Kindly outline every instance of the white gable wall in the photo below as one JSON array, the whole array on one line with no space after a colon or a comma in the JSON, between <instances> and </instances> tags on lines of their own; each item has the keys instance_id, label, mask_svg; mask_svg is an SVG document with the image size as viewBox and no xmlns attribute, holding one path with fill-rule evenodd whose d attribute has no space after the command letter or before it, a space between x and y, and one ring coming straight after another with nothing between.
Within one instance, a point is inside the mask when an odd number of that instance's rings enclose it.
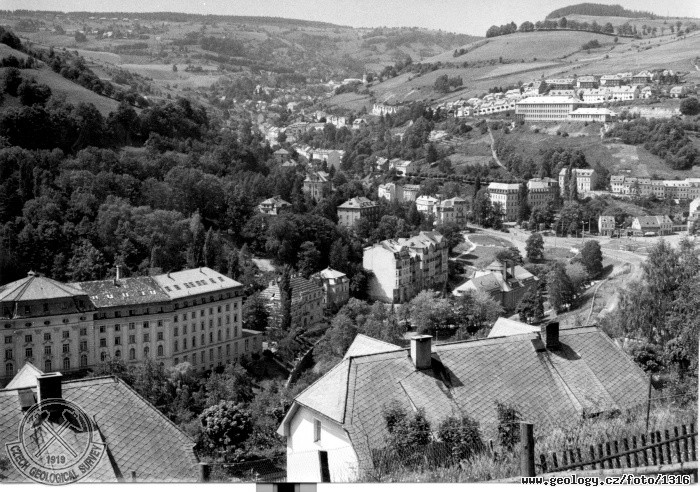
<instances>
[{"instance_id":1,"label":"white gable wall","mask_svg":"<svg viewBox=\"0 0 700 492\"><path fill-rule=\"evenodd\" d=\"M289 436L287 440L287 482L321 482L320 465L318 451L327 451L331 482L347 482L356 480L358 465L358 460L351 443L345 432L339 424L307 408L300 406L289 423ZM319 441L314 442L314 419L321 421L321 432Z\"/></svg>"}]
</instances>

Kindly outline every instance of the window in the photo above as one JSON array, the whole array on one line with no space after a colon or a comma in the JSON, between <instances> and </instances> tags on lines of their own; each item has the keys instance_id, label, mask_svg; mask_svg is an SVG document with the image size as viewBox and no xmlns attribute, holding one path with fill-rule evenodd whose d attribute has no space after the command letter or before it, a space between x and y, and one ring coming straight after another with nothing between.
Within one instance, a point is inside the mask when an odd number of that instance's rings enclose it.
<instances>
[{"instance_id":1,"label":"window","mask_svg":"<svg viewBox=\"0 0 700 492\"><path fill-rule=\"evenodd\" d=\"M222 326L222 320L219 316L219 318L217 318L217 326Z\"/></svg>"},{"instance_id":2,"label":"window","mask_svg":"<svg viewBox=\"0 0 700 492\"><path fill-rule=\"evenodd\" d=\"M100 326L99 327L99 333L105 333L106 329L106 326L102 325Z\"/></svg>"},{"instance_id":3,"label":"window","mask_svg":"<svg viewBox=\"0 0 700 492\"><path fill-rule=\"evenodd\" d=\"M119 311L115 311L114 315L115 317L116 318L122 317L121 316L121 312Z\"/></svg>"},{"instance_id":4,"label":"window","mask_svg":"<svg viewBox=\"0 0 700 492\"><path fill-rule=\"evenodd\" d=\"M44 366L44 371L47 372L51 372L52 370L52 364L51 360L46 360Z\"/></svg>"},{"instance_id":5,"label":"window","mask_svg":"<svg viewBox=\"0 0 700 492\"><path fill-rule=\"evenodd\" d=\"M128 326L129 330L131 330L135 329L135 323L131 322L130 322Z\"/></svg>"},{"instance_id":6,"label":"window","mask_svg":"<svg viewBox=\"0 0 700 492\"><path fill-rule=\"evenodd\" d=\"M174 365L178 365L179 363L179 358L175 357L174 360Z\"/></svg>"},{"instance_id":7,"label":"window","mask_svg":"<svg viewBox=\"0 0 700 492\"><path fill-rule=\"evenodd\" d=\"M230 344L227 344L226 347L226 354L227 356L230 355Z\"/></svg>"},{"instance_id":8,"label":"window","mask_svg":"<svg viewBox=\"0 0 700 492\"><path fill-rule=\"evenodd\" d=\"M13 359L13 349L10 348L5 350L5 358L6 360L10 360Z\"/></svg>"},{"instance_id":9,"label":"window","mask_svg":"<svg viewBox=\"0 0 700 492\"><path fill-rule=\"evenodd\" d=\"M68 331L63 331L62 334L62 338L65 339L69 338L70 336L70 332Z\"/></svg>"},{"instance_id":10,"label":"window","mask_svg":"<svg viewBox=\"0 0 700 492\"><path fill-rule=\"evenodd\" d=\"M100 355L100 360L104 362L107 358L107 353L103 351Z\"/></svg>"},{"instance_id":11,"label":"window","mask_svg":"<svg viewBox=\"0 0 700 492\"><path fill-rule=\"evenodd\" d=\"M179 334L178 327L176 326L174 327L174 331L173 333L176 338Z\"/></svg>"},{"instance_id":12,"label":"window","mask_svg":"<svg viewBox=\"0 0 700 492\"><path fill-rule=\"evenodd\" d=\"M87 341L83 340L84 341L80 341L79 350L82 351L87 351L88 347L87 346Z\"/></svg>"},{"instance_id":13,"label":"window","mask_svg":"<svg viewBox=\"0 0 700 492\"><path fill-rule=\"evenodd\" d=\"M62 363L63 370L70 370L70 358L67 357L63 359L63 365Z\"/></svg>"},{"instance_id":14,"label":"window","mask_svg":"<svg viewBox=\"0 0 700 492\"><path fill-rule=\"evenodd\" d=\"M80 358L80 367L87 367L87 355L83 354Z\"/></svg>"},{"instance_id":15,"label":"window","mask_svg":"<svg viewBox=\"0 0 700 492\"><path fill-rule=\"evenodd\" d=\"M317 419L314 419L314 442L316 442L320 441L321 437L321 421Z\"/></svg>"},{"instance_id":16,"label":"window","mask_svg":"<svg viewBox=\"0 0 700 492\"><path fill-rule=\"evenodd\" d=\"M6 371L6 375L14 375L14 366L11 362L7 362L5 367Z\"/></svg>"},{"instance_id":17,"label":"window","mask_svg":"<svg viewBox=\"0 0 700 492\"><path fill-rule=\"evenodd\" d=\"M222 357L222 348L220 345L218 348L218 358L221 359Z\"/></svg>"},{"instance_id":18,"label":"window","mask_svg":"<svg viewBox=\"0 0 700 492\"><path fill-rule=\"evenodd\" d=\"M150 349L148 346L145 346L143 351L145 359L149 357Z\"/></svg>"},{"instance_id":19,"label":"window","mask_svg":"<svg viewBox=\"0 0 700 492\"><path fill-rule=\"evenodd\" d=\"M162 357L164 354L164 349L163 345L158 345L157 350L157 356L158 356Z\"/></svg>"},{"instance_id":20,"label":"window","mask_svg":"<svg viewBox=\"0 0 700 492\"><path fill-rule=\"evenodd\" d=\"M136 358L135 354L135 350L132 346L129 351L129 359L131 360L135 360Z\"/></svg>"},{"instance_id":21,"label":"window","mask_svg":"<svg viewBox=\"0 0 700 492\"><path fill-rule=\"evenodd\" d=\"M106 338L101 338L99 344L100 347L107 347L107 343Z\"/></svg>"},{"instance_id":22,"label":"window","mask_svg":"<svg viewBox=\"0 0 700 492\"><path fill-rule=\"evenodd\" d=\"M222 341L222 332L223 331L219 330L217 335L217 339L218 341Z\"/></svg>"},{"instance_id":23,"label":"window","mask_svg":"<svg viewBox=\"0 0 700 492\"><path fill-rule=\"evenodd\" d=\"M63 344L62 349L63 354L71 352L70 351L70 345L68 344Z\"/></svg>"},{"instance_id":24,"label":"window","mask_svg":"<svg viewBox=\"0 0 700 492\"><path fill-rule=\"evenodd\" d=\"M5 336L4 339L6 344L11 344L12 342L12 336Z\"/></svg>"},{"instance_id":25,"label":"window","mask_svg":"<svg viewBox=\"0 0 700 492\"><path fill-rule=\"evenodd\" d=\"M183 332L182 330L183 335L186 335L187 333L187 325L183 325Z\"/></svg>"},{"instance_id":26,"label":"window","mask_svg":"<svg viewBox=\"0 0 700 492\"><path fill-rule=\"evenodd\" d=\"M44 351L45 355L51 355L52 351L52 347L49 345L44 347Z\"/></svg>"},{"instance_id":27,"label":"window","mask_svg":"<svg viewBox=\"0 0 700 492\"><path fill-rule=\"evenodd\" d=\"M114 345L121 345L121 338L119 337L115 337L114 341Z\"/></svg>"},{"instance_id":28,"label":"window","mask_svg":"<svg viewBox=\"0 0 700 492\"><path fill-rule=\"evenodd\" d=\"M79 336L87 336L87 328L80 328L79 334L81 335Z\"/></svg>"},{"instance_id":29,"label":"window","mask_svg":"<svg viewBox=\"0 0 700 492\"><path fill-rule=\"evenodd\" d=\"M210 331L209 336L210 343L213 343L213 332L211 332Z\"/></svg>"},{"instance_id":30,"label":"window","mask_svg":"<svg viewBox=\"0 0 700 492\"><path fill-rule=\"evenodd\" d=\"M150 334L146 333L144 333L143 336L143 342L150 342Z\"/></svg>"},{"instance_id":31,"label":"window","mask_svg":"<svg viewBox=\"0 0 700 492\"><path fill-rule=\"evenodd\" d=\"M210 319L209 322L209 328L213 328L213 319Z\"/></svg>"},{"instance_id":32,"label":"window","mask_svg":"<svg viewBox=\"0 0 700 492\"><path fill-rule=\"evenodd\" d=\"M228 311L226 312L230 311L230 306L231 305L227 304L225 306L225 311Z\"/></svg>"},{"instance_id":33,"label":"window","mask_svg":"<svg viewBox=\"0 0 700 492\"><path fill-rule=\"evenodd\" d=\"M120 330L120 324L115 324L114 326L114 330L115 332L119 332Z\"/></svg>"},{"instance_id":34,"label":"window","mask_svg":"<svg viewBox=\"0 0 700 492\"><path fill-rule=\"evenodd\" d=\"M200 323L200 327L201 331L203 331L205 327L205 325L203 321Z\"/></svg>"},{"instance_id":35,"label":"window","mask_svg":"<svg viewBox=\"0 0 700 492\"><path fill-rule=\"evenodd\" d=\"M33 357L33 354L32 349L33 348L29 347L25 349L25 357L29 358Z\"/></svg>"},{"instance_id":36,"label":"window","mask_svg":"<svg viewBox=\"0 0 700 492\"><path fill-rule=\"evenodd\" d=\"M143 324L143 328L149 328L149 321L144 321Z\"/></svg>"},{"instance_id":37,"label":"window","mask_svg":"<svg viewBox=\"0 0 700 492\"><path fill-rule=\"evenodd\" d=\"M217 312L219 313L223 312L222 311L220 304L218 307L217 305Z\"/></svg>"},{"instance_id":38,"label":"window","mask_svg":"<svg viewBox=\"0 0 700 492\"><path fill-rule=\"evenodd\" d=\"M157 335L157 340L162 341L164 338L164 336L163 332L158 332Z\"/></svg>"},{"instance_id":39,"label":"window","mask_svg":"<svg viewBox=\"0 0 700 492\"><path fill-rule=\"evenodd\" d=\"M205 335L203 334L201 334L201 345L204 345L205 343Z\"/></svg>"},{"instance_id":40,"label":"window","mask_svg":"<svg viewBox=\"0 0 700 492\"><path fill-rule=\"evenodd\" d=\"M157 325L158 327L162 327L163 325L163 320L157 320Z\"/></svg>"},{"instance_id":41,"label":"window","mask_svg":"<svg viewBox=\"0 0 700 492\"><path fill-rule=\"evenodd\" d=\"M174 345L174 352L178 352L179 348L178 347L178 342L179 341L175 340Z\"/></svg>"},{"instance_id":42,"label":"window","mask_svg":"<svg viewBox=\"0 0 700 492\"><path fill-rule=\"evenodd\" d=\"M230 337L230 329L228 326L226 329L226 339L229 339Z\"/></svg>"},{"instance_id":43,"label":"window","mask_svg":"<svg viewBox=\"0 0 700 492\"><path fill-rule=\"evenodd\" d=\"M132 344L136 343L136 339L135 335L129 335L129 343Z\"/></svg>"},{"instance_id":44,"label":"window","mask_svg":"<svg viewBox=\"0 0 700 492\"><path fill-rule=\"evenodd\" d=\"M192 364L196 364L197 356L196 358L196 353L193 353L192 356Z\"/></svg>"},{"instance_id":45,"label":"window","mask_svg":"<svg viewBox=\"0 0 700 492\"><path fill-rule=\"evenodd\" d=\"M193 348L196 347L196 337L193 336L192 339L192 346Z\"/></svg>"},{"instance_id":46,"label":"window","mask_svg":"<svg viewBox=\"0 0 700 492\"><path fill-rule=\"evenodd\" d=\"M213 348L210 348L209 351L209 359L211 362L214 358L214 352Z\"/></svg>"},{"instance_id":47,"label":"window","mask_svg":"<svg viewBox=\"0 0 700 492\"><path fill-rule=\"evenodd\" d=\"M185 337L183 340L183 350L186 350L187 348L187 340Z\"/></svg>"},{"instance_id":48,"label":"window","mask_svg":"<svg viewBox=\"0 0 700 492\"><path fill-rule=\"evenodd\" d=\"M25 343L32 343L32 335L30 334L26 335L25 336Z\"/></svg>"},{"instance_id":49,"label":"window","mask_svg":"<svg viewBox=\"0 0 700 492\"><path fill-rule=\"evenodd\" d=\"M178 322L178 315L174 315L173 322L176 323ZM184 316L183 319L185 319Z\"/></svg>"},{"instance_id":50,"label":"window","mask_svg":"<svg viewBox=\"0 0 700 492\"><path fill-rule=\"evenodd\" d=\"M230 315L226 315L226 324L230 324Z\"/></svg>"}]
</instances>

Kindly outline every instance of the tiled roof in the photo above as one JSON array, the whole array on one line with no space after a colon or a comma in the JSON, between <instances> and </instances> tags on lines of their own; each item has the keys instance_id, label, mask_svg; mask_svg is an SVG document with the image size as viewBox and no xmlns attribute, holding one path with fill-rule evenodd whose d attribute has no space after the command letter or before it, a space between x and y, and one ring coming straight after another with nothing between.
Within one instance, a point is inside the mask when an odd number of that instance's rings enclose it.
<instances>
[{"instance_id":1,"label":"tiled roof","mask_svg":"<svg viewBox=\"0 0 700 492\"><path fill-rule=\"evenodd\" d=\"M209 294L223 290L243 286L240 283L223 275L208 267L200 267L202 268L191 269L154 276L153 279L165 292L172 299L177 299L193 295Z\"/></svg>"},{"instance_id":2,"label":"tiled roof","mask_svg":"<svg viewBox=\"0 0 700 492\"><path fill-rule=\"evenodd\" d=\"M16 302L71 298L77 296L85 296L85 293L79 289L69 284L62 283L52 279L30 272L28 276L24 278L6 285L0 291L0 302Z\"/></svg>"},{"instance_id":3,"label":"tiled roof","mask_svg":"<svg viewBox=\"0 0 700 492\"><path fill-rule=\"evenodd\" d=\"M63 398L82 408L88 416L92 418L107 449L95 471L88 477L88 481L114 481L124 476L128 481L131 471L135 472L137 481L150 482L192 482L198 480L198 459L193 450L194 442L154 407L118 378L108 377L95 378L62 382ZM23 414L20 407L18 390L0 390L0 441L9 442L16 439L18 426ZM5 472L8 481L25 481L24 477L12 468ZM2 447L0 457L6 452Z\"/></svg>"},{"instance_id":4,"label":"tiled roof","mask_svg":"<svg viewBox=\"0 0 700 492\"><path fill-rule=\"evenodd\" d=\"M358 334L348 349L344 357L346 359L350 357L380 353L395 350L401 350L402 348L396 345L373 338L362 334Z\"/></svg>"},{"instance_id":5,"label":"tiled roof","mask_svg":"<svg viewBox=\"0 0 700 492\"><path fill-rule=\"evenodd\" d=\"M370 449L384 448L388 435L382 409L394 401L408 411L422 408L433 427L446 417L464 413L479 421L483 432L496 427L497 421L495 401L516 405L525 419L544 427L572 421L585 414L634 406L645 400L648 382L644 374L605 334L593 327L560 329L561 349L537 351L536 345L542 346L539 334L533 333L439 345L433 348L431 369L416 370L408 350L395 350L377 354L348 357L298 397L297 402L330 417L341 424L349 435L362 466L367 466ZM345 401L344 412L338 404L339 400Z\"/></svg>"},{"instance_id":6,"label":"tiled roof","mask_svg":"<svg viewBox=\"0 0 700 492\"><path fill-rule=\"evenodd\" d=\"M261 207L263 205L268 205L277 207L290 206L292 204L282 199L278 196L276 196L267 199L260 203Z\"/></svg>"},{"instance_id":7,"label":"tiled roof","mask_svg":"<svg viewBox=\"0 0 700 492\"><path fill-rule=\"evenodd\" d=\"M169 302L170 298L152 277L130 277L130 278L96 281L81 282L74 285L80 288L88 294L92 303L98 308L116 306L124 306L148 303Z\"/></svg>"},{"instance_id":8,"label":"tiled roof","mask_svg":"<svg viewBox=\"0 0 700 492\"><path fill-rule=\"evenodd\" d=\"M319 293L322 289L320 285L315 281L307 279L301 276L290 277L290 281L292 292L292 302L298 301L301 297L310 293ZM275 283L270 285L259 294L265 301L274 301L281 300L281 295L279 283Z\"/></svg>"},{"instance_id":9,"label":"tiled roof","mask_svg":"<svg viewBox=\"0 0 700 492\"><path fill-rule=\"evenodd\" d=\"M347 275L342 272L332 269L329 267L317 273L316 275L323 279L336 279L340 278L345 277Z\"/></svg>"}]
</instances>

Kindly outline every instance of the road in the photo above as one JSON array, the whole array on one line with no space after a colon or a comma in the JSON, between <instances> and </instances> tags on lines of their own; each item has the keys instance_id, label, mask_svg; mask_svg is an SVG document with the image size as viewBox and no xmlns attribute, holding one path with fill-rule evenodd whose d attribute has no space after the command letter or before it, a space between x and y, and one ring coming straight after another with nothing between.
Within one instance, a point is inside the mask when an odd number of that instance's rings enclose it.
<instances>
[{"instance_id":1,"label":"road","mask_svg":"<svg viewBox=\"0 0 700 492\"><path fill-rule=\"evenodd\" d=\"M495 161L499 166L504 168L505 169L506 167L500 160L497 155L495 148L495 142L491 129L487 123L487 127L490 138L492 155Z\"/></svg>"}]
</instances>

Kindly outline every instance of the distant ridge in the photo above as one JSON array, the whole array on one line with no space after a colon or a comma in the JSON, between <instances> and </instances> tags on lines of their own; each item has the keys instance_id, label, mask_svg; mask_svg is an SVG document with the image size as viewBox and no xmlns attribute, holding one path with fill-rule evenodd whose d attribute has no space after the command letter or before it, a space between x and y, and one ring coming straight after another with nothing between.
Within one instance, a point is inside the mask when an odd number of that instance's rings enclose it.
<instances>
[{"instance_id":1,"label":"distant ridge","mask_svg":"<svg viewBox=\"0 0 700 492\"><path fill-rule=\"evenodd\" d=\"M67 12L18 9L13 11L0 10L0 13L7 12L17 15L49 14L60 15L107 17L117 17L122 18L127 17L154 21L159 20L164 20L174 22L202 21L207 20L222 22L236 22L250 24L266 24L295 25L309 27L350 27L331 23L278 17L252 16L220 15L171 12L103 12L75 11Z\"/></svg>"},{"instance_id":2,"label":"distant ridge","mask_svg":"<svg viewBox=\"0 0 700 492\"><path fill-rule=\"evenodd\" d=\"M552 18L559 18L568 15L610 16L616 17L639 18L664 18L651 12L631 10L626 9L620 5L609 5L593 3L580 3L555 10L546 16L547 19Z\"/></svg>"}]
</instances>

